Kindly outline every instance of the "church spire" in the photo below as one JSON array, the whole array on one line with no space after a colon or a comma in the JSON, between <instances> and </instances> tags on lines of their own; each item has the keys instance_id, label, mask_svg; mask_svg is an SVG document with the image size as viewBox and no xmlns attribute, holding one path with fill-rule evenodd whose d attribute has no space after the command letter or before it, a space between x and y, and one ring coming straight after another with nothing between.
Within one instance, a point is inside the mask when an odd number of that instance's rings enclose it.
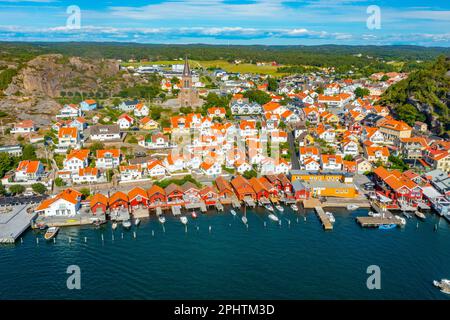
<instances>
[{"instance_id":1,"label":"church spire","mask_svg":"<svg viewBox=\"0 0 450 320\"><path fill-rule=\"evenodd\" d=\"M187 56L186 55L185 60L183 74L183 76L191 76L191 73L189 64Z\"/></svg>"}]
</instances>

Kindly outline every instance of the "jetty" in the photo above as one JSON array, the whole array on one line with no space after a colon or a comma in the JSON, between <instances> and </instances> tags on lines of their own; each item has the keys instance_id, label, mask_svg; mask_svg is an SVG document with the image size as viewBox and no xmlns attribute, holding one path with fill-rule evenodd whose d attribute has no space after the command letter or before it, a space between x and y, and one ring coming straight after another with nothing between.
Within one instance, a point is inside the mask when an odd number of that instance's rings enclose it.
<instances>
[{"instance_id":1,"label":"jetty","mask_svg":"<svg viewBox=\"0 0 450 320\"><path fill-rule=\"evenodd\" d=\"M31 225L32 220L36 218L37 214L33 212L28 212L27 209L30 208L28 205L18 205L9 207L1 208L0 217L0 243L11 244L15 242Z\"/></svg>"},{"instance_id":2,"label":"jetty","mask_svg":"<svg viewBox=\"0 0 450 320\"><path fill-rule=\"evenodd\" d=\"M202 213L203 212L207 212L207 210L205 202L201 201L202 202L189 203L185 204L185 207L187 210L192 209L200 209Z\"/></svg>"},{"instance_id":3,"label":"jetty","mask_svg":"<svg viewBox=\"0 0 450 320\"><path fill-rule=\"evenodd\" d=\"M244 199L244 203L248 206L252 208L256 207L256 203L255 202L252 198L248 197L245 197Z\"/></svg>"},{"instance_id":4,"label":"jetty","mask_svg":"<svg viewBox=\"0 0 450 320\"><path fill-rule=\"evenodd\" d=\"M357 222L363 227L374 228L380 227L378 226L383 225L394 224L398 226L398 227L402 225L401 221L397 219L392 218L380 217L372 217L368 216L368 217L361 216L356 218Z\"/></svg>"},{"instance_id":5,"label":"jetty","mask_svg":"<svg viewBox=\"0 0 450 320\"><path fill-rule=\"evenodd\" d=\"M324 229L327 230L331 230L333 229L333 225L330 221L328 217L325 213L325 212L321 206L316 206L315 209L315 211L321 222Z\"/></svg>"},{"instance_id":6,"label":"jetty","mask_svg":"<svg viewBox=\"0 0 450 320\"><path fill-rule=\"evenodd\" d=\"M182 207L178 206L175 205L171 207L172 213L175 216L181 215L181 208Z\"/></svg>"},{"instance_id":7,"label":"jetty","mask_svg":"<svg viewBox=\"0 0 450 320\"><path fill-rule=\"evenodd\" d=\"M217 200L215 206L218 212L223 211L224 211L224 207L222 203L218 201Z\"/></svg>"},{"instance_id":8,"label":"jetty","mask_svg":"<svg viewBox=\"0 0 450 320\"><path fill-rule=\"evenodd\" d=\"M156 206L156 215L160 216L161 214L162 216L162 208L158 206L157 208Z\"/></svg>"},{"instance_id":9,"label":"jetty","mask_svg":"<svg viewBox=\"0 0 450 320\"><path fill-rule=\"evenodd\" d=\"M234 208L240 208L241 206L241 204L239 200L235 197L234 196L231 200L231 203Z\"/></svg>"}]
</instances>

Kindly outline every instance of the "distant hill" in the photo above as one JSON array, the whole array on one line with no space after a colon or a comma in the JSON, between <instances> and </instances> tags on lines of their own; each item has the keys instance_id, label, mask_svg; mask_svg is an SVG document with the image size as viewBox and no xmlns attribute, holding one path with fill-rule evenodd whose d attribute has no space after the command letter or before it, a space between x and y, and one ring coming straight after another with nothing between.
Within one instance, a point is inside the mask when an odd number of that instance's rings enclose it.
<instances>
[{"instance_id":1,"label":"distant hill","mask_svg":"<svg viewBox=\"0 0 450 320\"><path fill-rule=\"evenodd\" d=\"M429 63L426 67L411 73L408 78L390 87L383 95L381 103L392 107L394 112L402 119L411 124L418 120L425 120L434 133L448 136L450 129L450 119L449 115L450 101L450 57L441 56L433 62Z\"/></svg>"}]
</instances>

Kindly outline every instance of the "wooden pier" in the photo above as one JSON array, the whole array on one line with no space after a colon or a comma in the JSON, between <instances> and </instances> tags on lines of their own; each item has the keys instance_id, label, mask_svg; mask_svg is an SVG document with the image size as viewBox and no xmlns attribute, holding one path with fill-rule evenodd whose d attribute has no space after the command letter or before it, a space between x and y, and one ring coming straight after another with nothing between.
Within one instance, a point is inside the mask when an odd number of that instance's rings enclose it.
<instances>
[{"instance_id":1,"label":"wooden pier","mask_svg":"<svg viewBox=\"0 0 450 320\"><path fill-rule=\"evenodd\" d=\"M330 221L328 217L325 213L322 207L318 206L316 206L315 209L315 211L321 222L324 229L327 230L331 230L333 229L333 225Z\"/></svg>"},{"instance_id":2,"label":"wooden pier","mask_svg":"<svg viewBox=\"0 0 450 320\"><path fill-rule=\"evenodd\" d=\"M224 207L222 203L218 201L217 201L215 205L215 206L217 210L217 211L221 212L219 211L224 211Z\"/></svg>"},{"instance_id":3,"label":"wooden pier","mask_svg":"<svg viewBox=\"0 0 450 320\"><path fill-rule=\"evenodd\" d=\"M270 204L270 200L264 197L263 197L259 199L259 204L262 205Z\"/></svg>"},{"instance_id":4,"label":"wooden pier","mask_svg":"<svg viewBox=\"0 0 450 320\"><path fill-rule=\"evenodd\" d=\"M162 216L162 208L158 206L157 208L156 206L156 215L160 216L161 214Z\"/></svg>"},{"instance_id":5,"label":"wooden pier","mask_svg":"<svg viewBox=\"0 0 450 320\"><path fill-rule=\"evenodd\" d=\"M241 204L239 200L235 197L234 196L231 200L232 206L235 208L240 208L241 206Z\"/></svg>"},{"instance_id":6,"label":"wooden pier","mask_svg":"<svg viewBox=\"0 0 450 320\"><path fill-rule=\"evenodd\" d=\"M363 217L357 217L356 219L359 224L363 227L373 228L377 228L381 225L385 225L394 224L400 227L402 224L400 220L393 218L372 217L368 216L369 217L365 217L361 216Z\"/></svg>"},{"instance_id":7,"label":"wooden pier","mask_svg":"<svg viewBox=\"0 0 450 320\"><path fill-rule=\"evenodd\" d=\"M256 207L256 203L255 202L252 198L248 197L245 197L244 199L244 203L248 206L252 208Z\"/></svg>"},{"instance_id":8,"label":"wooden pier","mask_svg":"<svg viewBox=\"0 0 450 320\"><path fill-rule=\"evenodd\" d=\"M185 207L187 210L192 209L200 209L202 213L203 212L207 212L207 208L205 202L201 201L202 202L190 203L186 204Z\"/></svg>"},{"instance_id":9,"label":"wooden pier","mask_svg":"<svg viewBox=\"0 0 450 320\"><path fill-rule=\"evenodd\" d=\"M181 215L181 208L182 207L178 206L175 205L171 207L172 213L175 216Z\"/></svg>"}]
</instances>

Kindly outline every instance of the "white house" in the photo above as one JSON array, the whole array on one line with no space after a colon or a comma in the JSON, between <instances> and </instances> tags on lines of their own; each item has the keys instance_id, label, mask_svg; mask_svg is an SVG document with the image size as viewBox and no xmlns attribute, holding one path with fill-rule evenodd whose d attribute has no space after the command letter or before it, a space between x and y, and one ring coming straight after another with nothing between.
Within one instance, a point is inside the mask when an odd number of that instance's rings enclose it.
<instances>
[{"instance_id":1,"label":"white house","mask_svg":"<svg viewBox=\"0 0 450 320\"><path fill-rule=\"evenodd\" d=\"M120 163L121 154L119 149L112 149L108 150L97 150L96 157L96 167L100 169L112 169L118 167Z\"/></svg>"},{"instance_id":2,"label":"white house","mask_svg":"<svg viewBox=\"0 0 450 320\"><path fill-rule=\"evenodd\" d=\"M144 117L149 115L149 107L147 106L143 103L138 103L135 108L134 111L134 115L137 117Z\"/></svg>"},{"instance_id":3,"label":"white house","mask_svg":"<svg viewBox=\"0 0 450 320\"><path fill-rule=\"evenodd\" d=\"M322 169L325 171L341 171L343 166L343 160L341 156L339 155L335 155L323 154L321 158L322 165Z\"/></svg>"},{"instance_id":4,"label":"white house","mask_svg":"<svg viewBox=\"0 0 450 320\"><path fill-rule=\"evenodd\" d=\"M91 141L117 141L121 139L120 129L118 125L97 125L89 128L90 132L90 136L89 137Z\"/></svg>"},{"instance_id":5,"label":"white house","mask_svg":"<svg viewBox=\"0 0 450 320\"><path fill-rule=\"evenodd\" d=\"M200 166L200 168L203 174L210 176L214 176L222 173L222 168L220 163L216 161L210 161L206 162L205 160Z\"/></svg>"},{"instance_id":6,"label":"white house","mask_svg":"<svg viewBox=\"0 0 450 320\"><path fill-rule=\"evenodd\" d=\"M58 115L55 116L58 118L74 118L82 116L82 113L81 109L78 105L72 104L65 104L60 110Z\"/></svg>"},{"instance_id":7,"label":"white house","mask_svg":"<svg viewBox=\"0 0 450 320\"><path fill-rule=\"evenodd\" d=\"M118 124L120 129L129 129L134 123L134 119L130 116L127 114L122 114L118 119L116 123Z\"/></svg>"},{"instance_id":8,"label":"white house","mask_svg":"<svg viewBox=\"0 0 450 320\"><path fill-rule=\"evenodd\" d=\"M238 172L238 173L242 174L246 172L247 171L251 171L253 169L251 165L249 163L245 162L242 162L238 164L235 164L236 168Z\"/></svg>"},{"instance_id":9,"label":"white house","mask_svg":"<svg viewBox=\"0 0 450 320\"><path fill-rule=\"evenodd\" d=\"M78 150L72 150L66 157L63 162L64 170L69 171L73 173L77 173L80 169L87 167L89 164L88 162L89 150L85 149L82 149Z\"/></svg>"},{"instance_id":10,"label":"white house","mask_svg":"<svg viewBox=\"0 0 450 320\"><path fill-rule=\"evenodd\" d=\"M316 172L320 170L320 165L318 161L313 158L307 158L303 163L302 168L307 171Z\"/></svg>"},{"instance_id":11,"label":"white house","mask_svg":"<svg viewBox=\"0 0 450 320\"><path fill-rule=\"evenodd\" d=\"M18 166L15 171L15 181L20 182L24 182L35 181L42 177L44 173L44 168L41 162L40 161L24 160L19 162Z\"/></svg>"},{"instance_id":12,"label":"white house","mask_svg":"<svg viewBox=\"0 0 450 320\"><path fill-rule=\"evenodd\" d=\"M100 175L98 168L95 168L88 167L84 168L80 168L76 173L72 174L72 180L75 184L92 183L96 183L99 181Z\"/></svg>"},{"instance_id":13,"label":"white house","mask_svg":"<svg viewBox=\"0 0 450 320\"><path fill-rule=\"evenodd\" d=\"M64 216L69 217L78 214L81 206L81 193L75 190L71 189L67 189L52 198L48 199L42 201L35 210L38 214L45 216Z\"/></svg>"},{"instance_id":14,"label":"white house","mask_svg":"<svg viewBox=\"0 0 450 320\"><path fill-rule=\"evenodd\" d=\"M14 134L19 133L28 133L36 131L36 128L34 124L33 120L25 120L15 124L13 128L12 128L10 132Z\"/></svg>"},{"instance_id":15,"label":"white house","mask_svg":"<svg viewBox=\"0 0 450 320\"><path fill-rule=\"evenodd\" d=\"M152 177L160 177L165 176L166 172L166 169L162 163L158 160L155 160L147 164L147 171L149 176Z\"/></svg>"}]
</instances>

